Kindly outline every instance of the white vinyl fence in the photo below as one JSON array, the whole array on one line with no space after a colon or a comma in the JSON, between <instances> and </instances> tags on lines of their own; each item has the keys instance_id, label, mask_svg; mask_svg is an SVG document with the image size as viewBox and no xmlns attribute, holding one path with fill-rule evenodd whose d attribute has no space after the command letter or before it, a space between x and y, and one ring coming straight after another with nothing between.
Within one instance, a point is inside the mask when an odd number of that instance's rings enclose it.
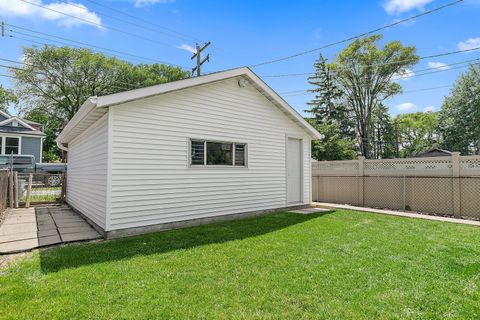
<instances>
[{"instance_id":1,"label":"white vinyl fence","mask_svg":"<svg viewBox=\"0 0 480 320\"><path fill-rule=\"evenodd\" d=\"M369 207L421 212L430 214L480 219L480 156L461 156L455 152L451 157L414 158L400 159L365 160L362 156L359 160L345 161L312 161L313 201L355 205Z\"/></svg>"}]
</instances>

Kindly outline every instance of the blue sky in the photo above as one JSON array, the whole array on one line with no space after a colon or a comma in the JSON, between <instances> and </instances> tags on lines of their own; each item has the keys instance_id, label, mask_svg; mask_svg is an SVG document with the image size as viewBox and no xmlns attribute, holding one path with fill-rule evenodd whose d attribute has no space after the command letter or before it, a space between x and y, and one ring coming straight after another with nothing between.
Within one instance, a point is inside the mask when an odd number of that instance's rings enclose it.
<instances>
[{"instance_id":1,"label":"blue sky","mask_svg":"<svg viewBox=\"0 0 480 320\"><path fill-rule=\"evenodd\" d=\"M151 59L168 62L190 68L192 64L188 50L195 45L195 39L212 42L210 63L205 64L203 71L208 72L250 65L311 49L386 25L395 21L447 3L453 0L379 0L357 1L350 0L324 1L257 1L131 0L71 0L70 4L60 0L25 0L32 3L53 9L49 10L18 0L0 0L0 19L9 24L64 37L70 39L129 53ZM383 43L398 39L405 45L415 45L420 56L431 55L480 46L480 0L465 0L464 2L408 23L385 30ZM466 67L456 69L457 65L446 71L420 76L418 70L434 67L448 69L444 65L480 58L480 50L440 58L421 60L412 70L415 76L398 81L406 92L387 101L391 114L430 110L439 110L444 97L457 77ZM303 93L285 93L309 88L305 76L271 78L266 76L282 74L311 72L318 52L252 69L286 99L297 111L302 112L311 96ZM0 57L20 61L23 46L31 46L32 42L15 38L5 37L0 39ZM7 26L7 34L41 42L48 42L17 33L34 34ZM337 45L321 51L330 60L346 46ZM140 21L100 6L94 2L100 3L127 13L147 22ZM0 77L0 83L11 88L13 84L9 78ZM133 63L151 61L118 56ZM84 21L51 11L53 10L79 17ZM106 16L132 22L133 26ZM434 87L444 87L439 89L424 91L415 91ZM137 35L136 37L120 33L114 29ZM0 74L9 74L6 69L0 67Z\"/></svg>"}]
</instances>

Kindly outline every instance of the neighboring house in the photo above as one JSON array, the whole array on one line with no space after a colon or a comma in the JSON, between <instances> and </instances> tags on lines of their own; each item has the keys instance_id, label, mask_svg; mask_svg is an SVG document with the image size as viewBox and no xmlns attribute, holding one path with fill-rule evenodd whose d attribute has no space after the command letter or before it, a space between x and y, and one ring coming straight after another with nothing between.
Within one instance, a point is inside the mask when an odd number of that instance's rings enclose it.
<instances>
[{"instance_id":1,"label":"neighboring house","mask_svg":"<svg viewBox=\"0 0 480 320\"><path fill-rule=\"evenodd\" d=\"M57 142L61 148L68 151L67 202L105 232L107 238L171 228L217 220L222 216L246 213L250 214L293 206L302 206L311 204L311 140L322 138L319 133L276 93L248 68L241 68L105 96L89 98L58 136Z\"/></svg>"},{"instance_id":2,"label":"neighboring house","mask_svg":"<svg viewBox=\"0 0 480 320\"><path fill-rule=\"evenodd\" d=\"M15 116L12 116L0 110L0 151L2 155L18 154L27 155L33 155L36 162L42 162L42 150L43 140L45 136L43 132L43 125L32 121L21 119Z\"/></svg>"},{"instance_id":3,"label":"neighboring house","mask_svg":"<svg viewBox=\"0 0 480 320\"><path fill-rule=\"evenodd\" d=\"M419 153L414 156L413 157L413 158L430 157L442 157L451 156L452 154L453 153L449 151L436 148L435 148L428 151Z\"/></svg>"}]
</instances>

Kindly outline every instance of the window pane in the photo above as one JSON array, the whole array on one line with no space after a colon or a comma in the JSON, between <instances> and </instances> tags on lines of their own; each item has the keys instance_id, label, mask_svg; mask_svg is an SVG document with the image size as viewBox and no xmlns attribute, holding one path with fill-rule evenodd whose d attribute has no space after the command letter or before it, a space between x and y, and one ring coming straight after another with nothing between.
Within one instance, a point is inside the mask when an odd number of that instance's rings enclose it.
<instances>
[{"instance_id":1,"label":"window pane","mask_svg":"<svg viewBox=\"0 0 480 320\"><path fill-rule=\"evenodd\" d=\"M9 157L7 156L0 156L0 165L5 165L9 163Z\"/></svg>"},{"instance_id":2,"label":"window pane","mask_svg":"<svg viewBox=\"0 0 480 320\"><path fill-rule=\"evenodd\" d=\"M227 143L207 142L207 165L232 165L232 144Z\"/></svg>"},{"instance_id":3,"label":"window pane","mask_svg":"<svg viewBox=\"0 0 480 320\"><path fill-rule=\"evenodd\" d=\"M238 166L245 166L245 145L243 144L235 144L235 165Z\"/></svg>"},{"instance_id":4,"label":"window pane","mask_svg":"<svg viewBox=\"0 0 480 320\"><path fill-rule=\"evenodd\" d=\"M194 165L204 165L204 141L198 141L192 140L191 143L191 164Z\"/></svg>"},{"instance_id":5,"label":"window pane","mask_svg":"<svg viewBox=\"0 0 480 320\"><path fill-rule=\"evenodd\" d=\"M8 137L4 140L6 140L5 145L5 154L18 154L19 144L19 138L16 138Z\"/></svg>"}]
</instances>

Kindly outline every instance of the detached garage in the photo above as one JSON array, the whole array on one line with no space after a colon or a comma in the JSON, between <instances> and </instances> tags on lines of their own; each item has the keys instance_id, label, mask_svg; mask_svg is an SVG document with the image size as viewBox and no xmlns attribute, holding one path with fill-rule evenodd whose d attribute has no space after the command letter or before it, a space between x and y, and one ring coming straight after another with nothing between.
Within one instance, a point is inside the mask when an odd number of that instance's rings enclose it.
<instances>
[{"instance_id":1,"label":"detached garage","mask_svg":"<svg viewBox=\"0 0 480 320\"><path fill-rule=\"evenodd\" d=\"M87 218L109 237L115 237L178 227L234 217L241 214L253 214L288 207L309 205L311 201L311 161L310 152L311 140L320 138L320 134L277 94L247 67L207 75L105 96L89 98L57 138L57 143L68 152L67 203Z\"/></svg>"}]
</instances>

